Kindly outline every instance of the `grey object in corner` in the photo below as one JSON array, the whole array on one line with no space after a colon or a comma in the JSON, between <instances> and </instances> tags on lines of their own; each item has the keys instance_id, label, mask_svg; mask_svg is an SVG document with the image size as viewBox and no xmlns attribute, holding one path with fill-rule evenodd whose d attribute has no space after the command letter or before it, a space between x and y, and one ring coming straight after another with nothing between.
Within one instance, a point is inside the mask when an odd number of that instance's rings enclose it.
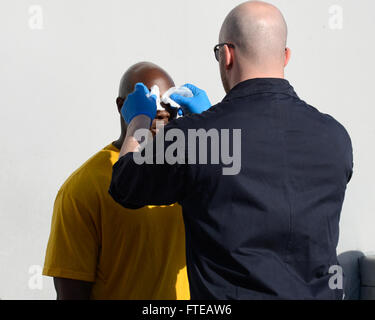
<instances>
[{"instance_id":1,"label":"grey object in corner","mask_svg":"<svg viewBox=\"0 0 375 320\"><path fill-rule=\"evenodd\" d=\"M361 300L375 300L375 256L365 256L360 259L361 288L361 292L360 296Z\"/></svg>"},{"instance_id":2,"label":"grey object in corner","mask_svg":"<svg viewBox=\"0 0 375 320\"><path fill-rule=\"evenodd\" d=\"M375 256L365 256L361 251L349 251L343 253L338 256L338 260L343 269L344 277L344 284L345 300L375 300Z\"/></svg>"}]
</instances>

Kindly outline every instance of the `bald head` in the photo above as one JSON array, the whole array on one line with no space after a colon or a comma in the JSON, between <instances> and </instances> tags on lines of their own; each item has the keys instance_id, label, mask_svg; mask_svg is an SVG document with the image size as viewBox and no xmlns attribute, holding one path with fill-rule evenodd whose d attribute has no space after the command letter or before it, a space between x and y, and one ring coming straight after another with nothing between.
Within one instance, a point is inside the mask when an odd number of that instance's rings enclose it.
<instances>
[{"instance_id":1,"label":"bald head","mask_svg":"<svg viewBox=\"0 0 375 320\"><path fill-rule=\"evenodd\" d=\"M174 82L168 73L163 69L155 64L148 62L140 62L130 67L124 74L120 82L119 91L119 95L116 101L118 111L120 114L125 101L128 95L133 92L136 84L140 82L150 89L155 85L159 87L161 96L169 89L175 86ZM171 119L176 117L177 111L163 104L164 110L158 110L156 119L154 119L151 130L153 134L156 134L156 121L164 121L165 124ZM120 149L126 134L127 126L122 116L121 117L121 136L115 144Z\"/></svg>"},{"instance_id":2,"label":"bald head","mask_svg":"<svg viewBox=\"0 0 375 320\"><path fill-rule=\"evenodd\" d=\"M219 42L229 42L234 44L242 57L250 63L257 65L266 67L270 65L279 64L283 65L285 58L285 51L287 39L287 26L284 18L281 12L273 5L259 1L248 1L238 6L231 11L226 18L221 28Z\"/></svg>"},{"instance_id":3,"label":"bald head","mask_svg":"<svg viewBox=\"0 0 375 320\"><path fill-rule=\"evenodd\" d=\"M155 64L148 62L140 62L130 67L125 73L122 78L120 82L119 93L119 97L125 100L127 96L134 91L135 84L139 82L144 83L146 87L150 88L155 85L159 86L161 94L162 94L170 88L174 86L174 82L167 72L160 67Z\"/></svg>"}]
</instances>

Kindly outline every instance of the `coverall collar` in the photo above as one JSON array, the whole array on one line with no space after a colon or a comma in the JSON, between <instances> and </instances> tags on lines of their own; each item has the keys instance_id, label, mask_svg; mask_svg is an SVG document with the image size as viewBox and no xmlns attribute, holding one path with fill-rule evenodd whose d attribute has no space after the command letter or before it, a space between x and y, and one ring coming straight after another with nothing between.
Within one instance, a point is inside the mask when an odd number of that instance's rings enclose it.
<instances>
[{"instance_id":1,"label":"coverall collar","mask_svg":"<svg viewBox=\"0 0 375 320\"><path fill-rule=\"evenodd\" d=\"M294 89L286 79L278 78L256 78L252 79L246 80L238 84L234 87L230 91L223 100L223 102L229 101L238 98L252 95L256 94L269 93L276 93L285 94L294 97L299 98L294 90Z\"/></svg>"}]
</instances>

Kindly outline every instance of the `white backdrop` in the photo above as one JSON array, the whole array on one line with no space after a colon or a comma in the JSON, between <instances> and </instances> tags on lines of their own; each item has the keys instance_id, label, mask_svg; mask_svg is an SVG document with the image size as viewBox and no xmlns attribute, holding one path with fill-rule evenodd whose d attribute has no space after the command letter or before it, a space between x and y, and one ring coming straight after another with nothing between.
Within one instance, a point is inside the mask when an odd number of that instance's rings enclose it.
<instances>
[{"instance_id":1,"label":"white backdrop","mask_svg":"<svg viewBox=\"0 0 375 320\"><path fill-rule=\"evenodd\" d=\"M219 102L224 96L217 64L213 55L213 46L217 43L220 26L228 11L243 1L229 0L161 0L157 2L141 0L0 0L0 7L0 173L0 299L55 299L52 279L40 276L49 232L54 199L60 186L69 175L90 156L120 136L119 117L115 103L119 80L122 74L131 64L144 60L158 63L171 74L177 84L191 82L205 89L213 102ZM289 42L293 55L287 71L287 78L295 88L300 97L320 110L333 116L344 125L352 136L355 161L354 177L348 188L341 221L341 233L338 251L357 249L367 252L375 251L375 197L374 104L373 100L375 65L374 20L375 0L275 0L270 2L277 5L284 13L290 29Z\"/></svg>"}]
</instances>

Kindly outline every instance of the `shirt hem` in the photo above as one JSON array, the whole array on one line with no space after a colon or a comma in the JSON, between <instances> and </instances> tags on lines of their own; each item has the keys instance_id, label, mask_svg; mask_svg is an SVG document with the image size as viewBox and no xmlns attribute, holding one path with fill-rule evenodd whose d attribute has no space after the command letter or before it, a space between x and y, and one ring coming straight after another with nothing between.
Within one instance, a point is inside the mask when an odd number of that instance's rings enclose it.
<instances>
[{"instance_id":1,"label":"shirt hem","mask_svg":"<svg viewBox=\"0 0 375 320\"><path fill-rule=\"evenodd\" d=\"M56 268L52 268L44 267L42 273L44 276L57 277L75 280L77 280L89 282L95 282L95 275L69 270Z\"/></svg>"}]
</instances>

